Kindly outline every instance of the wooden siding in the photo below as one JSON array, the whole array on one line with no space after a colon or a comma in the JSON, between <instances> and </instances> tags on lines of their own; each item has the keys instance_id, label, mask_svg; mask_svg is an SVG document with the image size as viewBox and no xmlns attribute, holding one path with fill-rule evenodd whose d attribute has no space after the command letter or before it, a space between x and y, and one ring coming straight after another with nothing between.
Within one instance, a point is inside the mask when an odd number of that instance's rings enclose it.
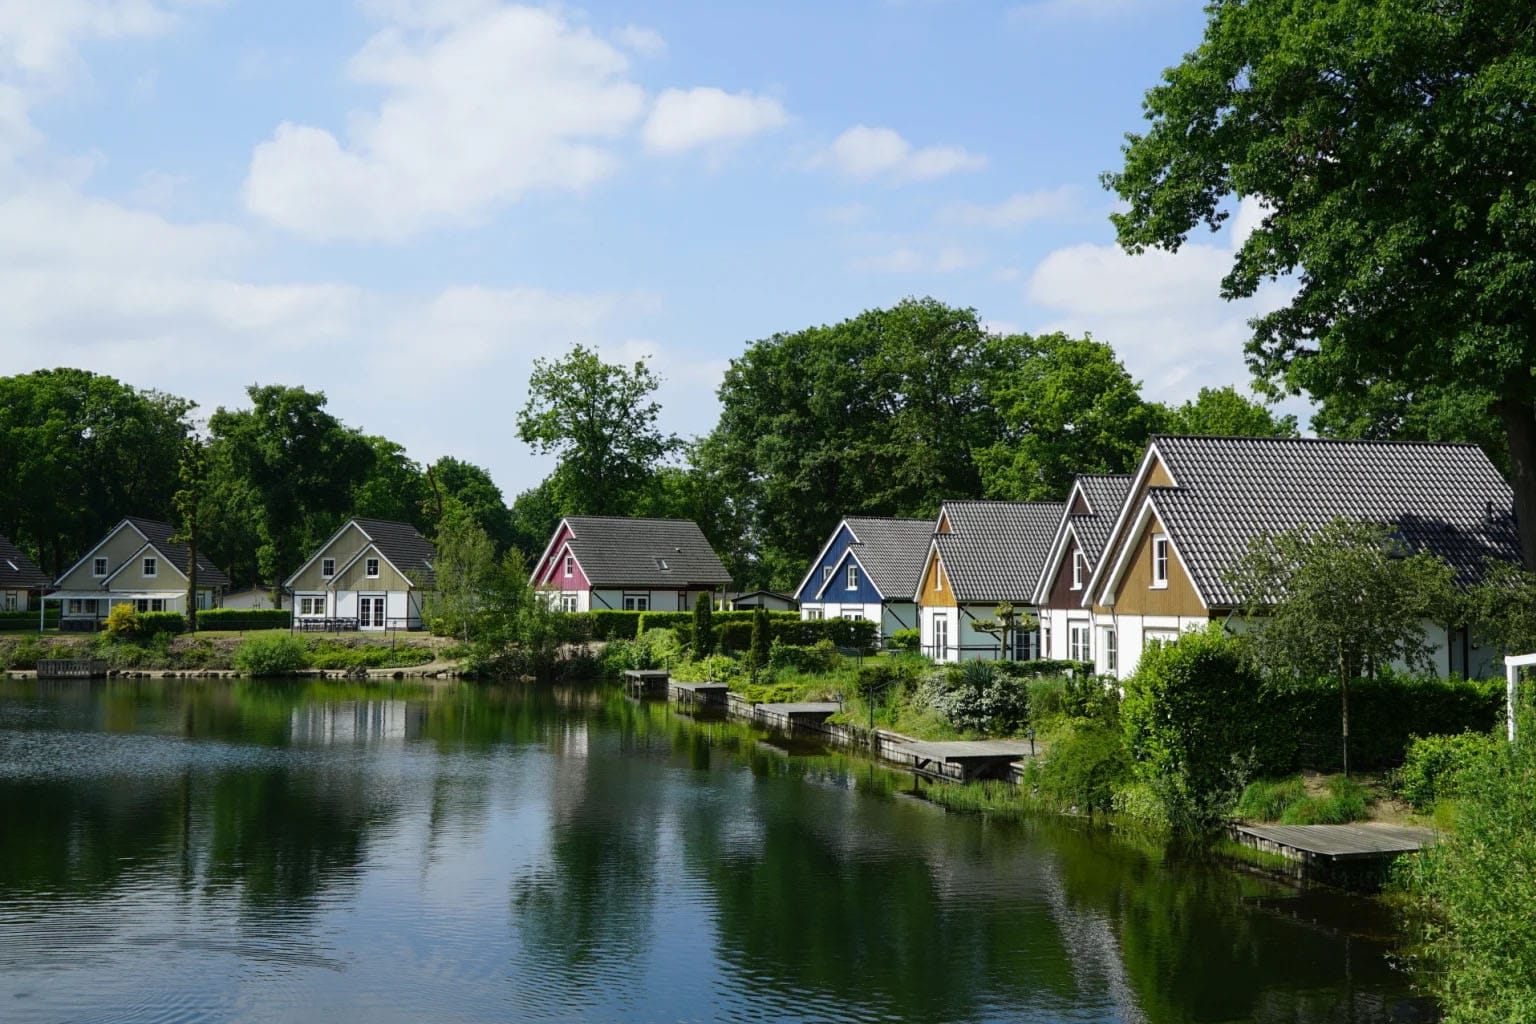
<instances>
[{"instance_id":1,"label":"wooden siding","mask_svg":"<svg viewBox=\"0 0 1536 1024\"><path fill-rule=\"evenodd\" d=\"M1171 542L1168 549L1167 587L1152 588L1152 535L1165 532L1156 516L1150 516L1142 532L1136 539L1130 563L1115 592L1114 613L1172 616L1203 616L1208 614Z\"/></svg>"},{"instance_id":2,"label":"wooden siding","mask_svg":"<svg viewBox=\"0 0 1536 1024\"><path fill-rule=\"evenodd\" d=\"M144 546L145 540L135 528L124 521L106 542L93 552L89 552L81 564L58 581L58 590L85 590L101 588L105 578L92 576L92 566L95 558L105 557L108 563L107 570L108 576L123 565L124 561Z\"/></svg>"},{"instance_id":3,"label":"wooden siding","mask_svg":"<svg viewBox=\"0 0 1536 1024\"><path fill-rule=\"evenodd\" d=\"M956 603L953 593L952 583L944 572L942 564L937 553L931 551L928 565L924 572L920 594L919 604L925 606L935 606L954 607ZM942 589L936 586L937 579L943 579ZM957 642L952 636L951 643Z\"/></svg>"},{"instance_id":4,"label":"wooden siding","mask_svg":"<svg viewBox=\"0 0 1536 1024\"><path fill-rule=\"evenodd\" d=\"M1081 549L1074 536L1069 535L1065 548L1064 556L1053 579L1047 597L1046 607L1076 609L1081 607L1081 601L1086 592L1092 570L1090 565L1083 578L1083 587L1074 590L1072 572L1074 560Z\"/></svg>"},{"instance_id":5,"label":"wooden siding","mask_svg":"<svg viewBox=\"0 0 1536 1024\"><path fill-rule=\"evenodd\" d=\"M1071 515L1082 515L1093 514L1094 510L1090 509L1084 496L1080 491L1074 492L1072 502L1068 514Z\"/></svg>"},{"instance_id":6,"label":"wooden siding","mask_svg":"<svg viewBox=\"0 0 1536 1024\"><path fill-rule=\"evenodd\" d=\"M348 523L346 527L318 552L312 563L294 579L291 589L295 591L317 592L326 589L330 581L321 574L324 558L334 558L339 571L368 541L360 529L353 523Z\"/></svg>"},{"instance_id":7,"label":"wooden siding","mask_svg":"<svg viewBox=\"0 0 1536 1024\"><path fill-rule=\"evenodd\" d=\"M355 562L343 572L339 572L332 582L333 589L340 591L352 591L368 593L409 590L414 585L393 568L373 546L369 545ZM375 557L379 559L379 576L373 579L366 576L366 560ZM338 562L338 571L343 568Z\"/></svg>"},{"instance_id":8,"label":"wooden siding","mask_svg":"<svg viewBox=\"0 0 1536 1024\"><path fill-rule=\"evenodd\" d=\"M110 581L109 592L169 591L185 593L187 583L183 567L169 564L163 554L152 548L147 548L131 556L131 562ZM156 560L156 576L146 577L143 573L143 559L150 556Z\"/></svg>"},{"instance_id":9,"label":"wooden siding","mask_svg":"<svg viewBox=\"0 0 1536 1024\"><path fill-rule=\"evenodd\" d=\"M817 594L821 589L823 581L823 569L830 567L835 569L853 540L853 536L846 524L840 524L837 532L827 546L825 554L814 566L808 576L803 587L796 594L797 599L803 602L834 601L839 599L830 595L824 598L817 598ZM905 598L910 595L900 595Z\"/></svg>"}]
</instances>

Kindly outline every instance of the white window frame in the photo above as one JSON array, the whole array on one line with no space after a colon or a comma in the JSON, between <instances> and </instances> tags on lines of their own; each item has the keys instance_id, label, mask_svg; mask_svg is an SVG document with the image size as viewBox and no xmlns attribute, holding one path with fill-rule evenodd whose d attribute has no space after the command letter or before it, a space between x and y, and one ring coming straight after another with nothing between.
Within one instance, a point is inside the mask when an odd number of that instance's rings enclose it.
<instances>
[{"instance_id":1,"label":"white window frame","mask_svg":"<svg viewBox=\"0 0 1536 1024\"><path fill-rule=\"evenodd\" d=\"M824 583L830 580L835 571L835 566L828 565L823 566L822 581Z\"/></svg>"},{"instance_id":2,"label":"white window frame","mask_svg":"<svg viewBox=\"0 0 1536 1024\"><path fill-rule=\"evenodd\" d=\"M14 591L6 591L4 594L4 610L9 611L14 611L18 609L17 593Z\"/></svg>"},{"instance_id":3,"label":"white window frame","mask_svg":"<svg viewBox=\"0 0 1536 1024\"><path fill-rule=\"evenodd\" d=\"M158 574L158 561L156 557L152 556L145 556L142 560L141 569L141 573L144 578L156 578Z\"/></svg>"},{"instance_id":4,"label":"white window frame","mask_svg":"<svg viewBox=\"0 0 1536 1024\"><path fill-rule=\"evenodd\" d=\"M1086 565L1086 558L1080 550L1074 550L1072 562L1072 591L1082 591Z\"/></svg>"},{"instance_id":5,"label":"white window frame","mask_svg":"<svg viewBox=\"0 0 1536 1024\"><path fill-rule=\"evenodd\" d=\"M806 608L806 621L820 621L824 619L824 613L822 608Z\"/></svg>"},{"instance_id":6,"label":"white window frame","mask_svg":"<svg viewBox=\"0 0 1536 1024\"><path fill-rule=\"evenodd\" d=\"M97 578L103 578L109 575L109 566L108 559L104 557L97 557L93 559L92 577Z\"/></svg>"},{"instance_id":7,"label":"white window frame","mask_svg":"<svg viewBox=\"0 0 1536 1024\"><path fill-rule=\"evenodd\" d=\"M857 590L859 585L858 569L857 565L850 564L847 568L846 573L846 589L851 590Z\"/></svg>"},{"instance_id":8,"label":"white window frame","mask_svg":"<svg viewBox=\"0 0 1536 1024\"><path fill-rule=\"evenodd\" d=\"M325 617L325 600L324 596L308 595L299 595L299 614L301 618L308 617Z\"/></svg>"},{"instance_id":9,"label":"white window frame","mask_svg":"<svg viewBox=\"0 0 1536 1024\"><path fill-rule=\"evenodd\" d=\"M934 658L939 661L947 660L949 652L949 621L947 617L937 616L933 619L934 649Z\"/></svg>"},{"instance_id":10,"label":"white window frame","mask_svg":"<svg viewBox=\"0 0 1536 1024\"><path fill-rule=\"evenodd\" d=\"M380 578L380 558L369 558L365 560L365 576L369 579L375 579Z\"/></svg>"},{"instance_id":11,"label":"white window frame","mask_svg":"<svg viewBox=\"0 0 1536 1024\"><path fill-rule=\"evenodd\" d=\"M1143 643L1145 647L1153 643L1169 643L1176 642L1180 635L1179 629L1161 628L1148 628L1144 629Z\"/></svg>"},{"instance_id":12,"label":"white window frame","mask_svg":"<svg viewBox=\"0 0 1536 1024\"><path fill-rule=\"evenodd\" d=\"M935 584L934 588L936 592L942 591L944 588L943 580L944 574L941 563L936 563L934 576Z\"/></svg>"},{"instance_id":13,"label":"white window frame","mask_svg":"<svg viewBox=\"0 0 1536 1024\"><path fill-rule=\"evenodd\" d=\"M1041 655L1035 647L1035 641L1037 634L1035 630L1015 629L1012 635L1013 647L1012 656L1014 661L1025 661L1034 660Z\"/></svg>"},{"instance_id":14,"label":"white window frame","mask_svg":"<svg viewBox=\"0 0 1536 1024\"><path fill-rule=\"evenodd\" d=\"M1102 628L1102 648L1107 672L1114 673L1118 671L1118 639L1116 627L1107 626Z\"/></svg>"},{"instance_id":15,"label":"white window frame","mask_svg":"<svg viewBox=\"0 0 1536 1024\"><path fill-rule=\"evenodd\" d=\"M321 561L321 572L322 578L332 578L335 574L335 558L323 558Z\"/></svg>"},{"instance_id":16,"label":"white window frame","mask_svg":"<svg viewBox=\"0 0 1536 1024\"><path fill-rule=\"evenodd\" d=\"M562 593L559 597L559 610L563 612L576 612L578 607L578 596L573 593Z\"/></svg>"},{"instance_id":17,"label":"white window frame","mask_svg":"<svg viewBox=\"0 0 1536 1024\"><path fill-rule=\"evenodd\" d=\"M861 612L853 611L844 611L840 614L842 619L848 621L863 621L864 617Z\"/></svg>"},{"instance_id":18,"label":"white window frame","mask_svg":"<svg viewBox=\"0 0 1536 1024\"><path fill-rule=\"evenodd\" d=\"M1151 551L1152 555L1152 580L1150 584L1150 589L1167 589L1168 583L1169 537L1163 533L1154 533L1152 537Z\"/></svg>"},{"instance_id":19,"label":"white window frame","mask_svg":"<svg viewBox=\"0 0 1536 1024\"><path fill-rule=\"evenodd\" d=\"M1049 620L1043 614L1040 619L1040 658L1047 659L1054 657L1051 647L1051 629Z\"/></svg>"},{"instance_id":20,"label":"white window frame","mask_svg":"<svg viewBox=\"0 0 1536 1024\"><path fill-rule=\"evenodd\" d=\"M628 611L650 611L650 595L624 595L623 600L623 610Z\"/></svg>"},{"instance_id":21,"label":"white window frame","mask_svg":"<svg viewBox=\"0 0 1536 1024\"><path fill-rule=\"evenodd\" d=\"M574 556L567 554L564 559L563 574L565 578L574 578Z\"/></svg>"},{"instance_id":22,"label":"white window frame","mask_svg":"<svg viewBox=\"0 0 1536 1024\"><path fill-rule=\"evenodd\" d=\"M1085 622L1070 622L1068 626L1068 660L1076 662L1092 662L1092 624Z\"/></svg>"}]
</instances>

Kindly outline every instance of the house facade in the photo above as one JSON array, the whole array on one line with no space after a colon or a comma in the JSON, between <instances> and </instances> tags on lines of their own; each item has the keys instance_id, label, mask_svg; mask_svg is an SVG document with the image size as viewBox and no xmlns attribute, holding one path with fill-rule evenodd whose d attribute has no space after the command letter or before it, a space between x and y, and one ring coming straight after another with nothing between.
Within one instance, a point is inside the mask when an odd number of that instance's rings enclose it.
<instances>
[{"instance_id":1,"label":"house facade","mask_svg":"<svg viewBox=\"0 0 1536 1024\"><path fill-rule=\"evenodd\" d=\"M14 545L6 536L0 534L0 612L17 612L31 610L40 600L42 594L52 583L52 579Z\"/></svg>"},{"instance_id":2,"label":"house facade","mask_svg":"<svg viewBox=\"0 0 1536 1024\"><path fill-rule=\"evenodd\" d=\"M531 574L530 583L547 594L552 605L559 610L581 612L600 610L663 611L688 611L697 592L710 592L717 607L732 580L697 524L690 520L588 516L568 516L560 522Z\"/></svg>"},{"instance_id":3,"label":"house facade","mask_svg":"<svg viewBox=\"0 0 1536 1024\"><path fill-rule=\"evenodd\" d=\"M997 607L1005 602L1022 614L1036 614L1033 596L1054 534L1066 507L1063 502L953 501L943 505L933 529L915 596L921 633L921 650L936 661L993 660L1033 660L1041 656L1039 628L1014 631L1006 644L1002 636L976 628L994 619Z\"/></svg>"},{"instance_id":4,"label":"house facade","mask_svg":"<svg viewBox=\"0 0 1536 1024\"><path fill-rule=\"evenodd\" d=\"M760 606L771 612L793 612L799 610L799 604L793 595L771 590L757 590L744 593L725 595L725 604L732 610L754 610Z\"/></svg>"},{"instance_id":5,"label":"house facade","mask_svg":"<svg viewBox=\"0 0 1536 1024\"><path fill-rule=\"evenodd\" d=\"M61 629L91 629L105 619L114 605L128 604L140 611L186 611L188 548L172 540L175 532L171 524L139 517L126 517L54 583L54 591L44 596L44 601L57 601L61 607ZM199 554L196 605L199 610L216 607L230 582L226 574Z\"/></svg>"},{"instance_id":6,"label":"house facade","mask_svg":"<svg viewBox=\"0 0 1536 1024\"><path fill-rule=\"evenodd\" d=\"M841 521L808 570L796 592L802 619L850 618L877 622L881 639L886 641L898 630L919 628L915 593L933 531L932 520L848 516Z\"/></svg>"},{"instance_id":7,"label":"house facade","mask_svg":"<svg viewBox=\"0 0 1536 1024\"><path fill-rule=\"evenodd\" d=\"M435 588L435 547L408 523L352 517L330 538L283 585L291 595L295 624L300 627L371 630L422 629L424 597Z\"/></svg>"},{"instance_id":8,"label":"house facade","mask_svg":"<svg viewBox=\"0 0 1536 1024\"><path fill-rule=\"evenodd\" d=\"M1132 672L1147 646L1230 615L1240 600L1227 580L1252 543L1266 534L1320 527L1340 517L1387 526L1412 550L1440 556L1452 567L1459 588L1476 584L1488 559L1520 560L1511 489L1480 449L1472 445L1303 439L1158 436L1152 440L1134 477L1080 606L1092 612L1097 670L1123 678ZM1465 629L1424 623L1439 675L1487 676L1494 668L1495 651L1477 647ZM1106 644L1113 646L1115 658L1105 657Z\"/></svg>"},{"instance_id":9,"label":"house facade","mask_svg":"<svg viewBox=\"0 0 1536 1024\"><path fill-rule=\"evenodd\" d=\"M1092 609L1081 604L1104 552L1109 533L1128 494L1132 477L1127 474L1081 474L1074 482L1032 599L1039 611L1042 657L1091 663L1099 652L1111 667L1119 660L1113 637L1096 636Z\"/></svg>"}]
</instances>

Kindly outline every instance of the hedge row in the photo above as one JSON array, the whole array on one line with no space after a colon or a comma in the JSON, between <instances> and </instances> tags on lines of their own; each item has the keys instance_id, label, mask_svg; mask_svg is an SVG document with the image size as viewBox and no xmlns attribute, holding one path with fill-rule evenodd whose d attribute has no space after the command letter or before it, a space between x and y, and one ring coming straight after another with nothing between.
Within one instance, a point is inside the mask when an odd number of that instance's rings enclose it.
<instances>
[{"instance_id":1,"label":"hedge row","mask_svg":"<svg viewBox=\"0 0 1536 1024\"><path fill-rule=\"evenodd\" d=\"M38 628L39 614L35 609L30 611L12 611L0 612L0 632L34 631ZM56 604L46 609L44 621L46 628L57 628L60 617L60 607Z\"/></svg>"},{"instance_id":2,"label":"hedge row","mask_svg":"<svg viewBox=\"0 0 1536 1024\"><path fill-rule=\"evenodd\" d=\"M187 627L185 616L181 612L169 611L138 612L137 619L137 631L139 635L148 635L158 633L166 633L177 634L185 632Z\"/></svg>"},{"instance_id":3,"label":"hedge row","mask_svg":"<svg viewBox=\"0 0 1536 1024\"><path fill-rule=\"evenodd\" d=\"M636 636L650 629L670 629L680 631L691 630L694 611L667 612L663 611L638 612L639 622ZM726 624L744 622L749 624L754 614L753 610L729 611L712 611L711 621L718 629ZM799 622L798 613L769 611L769 617L771 622Z\"/></svg>"},{"instance_id":4,"label":"hedge row","mask_svg":"<svg viewBox=\"0 0 1536 1024\"><path fill-rule=\"evenodd\" d=\"M873 647L876 639L877 624L867 620L826 619L820 620L801 620L790 617L770 619L772 639L785 646L807 647L827 639L836 647L867 649ZM725 653L739 653L749 649L751 638L751 621L729 621L717 627L716 635L718 648Z\"/></svg>"},{"instance_id":5,"label":"hedge row","mask_svg":"<svg viewBox=\"0 0 1536 1024\"><path fill-rule=\"evenodd\" d=\"M196 617L198 628L205 630L254 630L290 628L292 620L292 609L211 609L198 612Z\"/></svg>"},{"instance_id":6,"label":"hedge row","mask_svg":"<svg viewBox=\"0 0 1536 1024\"><path fill-rule=\"evenodd\" d=\"M1349 687L1350 767L1368 770L1400 766L1413 737L1489 731L1504 718L1505 689L1502 680L1446 680L1428 676L1388 674L1374 679L1354 679ZM1333 772L1342 768L1340 689L1336 680L1327 680L1277 696L1271 722L1283 734L1295 736L1295 762L1297 767Z\"/></svg>"}]
</instances>

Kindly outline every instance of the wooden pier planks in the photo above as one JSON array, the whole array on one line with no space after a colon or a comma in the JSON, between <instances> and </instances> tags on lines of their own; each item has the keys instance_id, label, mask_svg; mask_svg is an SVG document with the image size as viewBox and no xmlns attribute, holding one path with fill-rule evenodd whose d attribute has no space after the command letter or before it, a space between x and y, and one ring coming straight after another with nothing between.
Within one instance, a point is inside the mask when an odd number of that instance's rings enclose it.
<instances>
[{"instance_id":1,"label":"wooden pier planks","mask_svg":"<svg viewBox=\"0 0 1536 1024\"><path fill-rule=\"evenodd\" d=\"M1436 835L1432 829L1372 823L1348 825L1234 825L1233 830L1239 841L1296 859L1324 858L1333 861L1391 858L1400 854L1416 852L1435 843Z\"/></svg>"}]
</instances>

